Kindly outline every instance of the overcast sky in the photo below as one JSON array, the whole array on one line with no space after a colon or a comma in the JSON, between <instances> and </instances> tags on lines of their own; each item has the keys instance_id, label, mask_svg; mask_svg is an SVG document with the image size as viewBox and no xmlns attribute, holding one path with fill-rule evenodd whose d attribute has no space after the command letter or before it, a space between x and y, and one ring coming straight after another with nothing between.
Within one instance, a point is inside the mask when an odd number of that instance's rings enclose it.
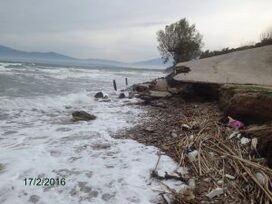
<instances>
[{"instance_id":1,"label":"overcast sky","mask_svg":"<svg viewBox=\"0 0 272 204\"><path fill-rule=\"evenodd\" d=\"M177 21L182 18L186 17L190 23L195 23L197 28L204 37L204 49L220 49L224 47L234 47L246 44L246 43L259 40L260 34L272 26L272 0L150 0L0 0L0 44L18 49L30 51L53 51L80 58L99 58L119 60L128 62L159 57L157 48L156 32L161 29L166 25Z\"/></svg>"}]
</instances>

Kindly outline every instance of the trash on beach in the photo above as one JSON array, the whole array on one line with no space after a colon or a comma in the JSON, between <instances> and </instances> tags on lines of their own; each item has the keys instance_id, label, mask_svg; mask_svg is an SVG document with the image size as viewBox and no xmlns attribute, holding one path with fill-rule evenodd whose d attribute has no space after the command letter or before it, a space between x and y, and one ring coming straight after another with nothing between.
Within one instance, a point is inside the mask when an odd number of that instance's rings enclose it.
<instances>
[{"instance_id":1,"label":"trash on beach","mask_svg":"<svg viewBox=\"0 0 272 204\"><path fill-rule=\"evenodd\" d=\"M194 150L190 152L189 151L188 156L189 160L192 162L196 160L198 155L198 151L196 150Z\"/></svg>"},{"instance_id":2,"label":"trash on beach","mask_svg":"<svg viewBox=\"0 0 272 204\"><path fill-rule=\"evenodd\" d=\"M238 136L239 132L240 131L235 131L227 138L230 139L231 139L237 136Z\"/></svg>"},{"instance_id":3,"label":"trash on beach","mask_svg":"<svg viewBox=\"0 0 272 204\"><path fill-rule=\"evenodd\" d=\"M257 172L255 175L257 179L260 183L260 184L264 185L266 183L266 179L264 175L260 172Z\"/></svg>"},{"instance_id":4,"label":"trash on beach","mask_svg":"<svg viewBox=\"0 0 272 204\"><path fill-rule=\"evenodd\" d=\"M182 124L181 127L181 129L187 131L191 129L191 127L190 126L186 124Z\"/></svg>"},{"instance_id":5,"label":"trash on beach","mask_svg":"<svg viewBox=\"0 0 272 204\"><path fill-rule=\"evenodd\" d=\"M196 185L195 179L194 178L190 178L188 182L188 185L191 187L189 188L195 189Z\"/></svg>"},{"instance_id":6,"label":"trash on beach","mask_svg":"<svg viewBox=\"0 0 272 204\"><path fill-rule=\"evenodd\" d=\"M244 125L241 121L237 120L234 119L229 116L228 115L229 122L228 123L228 127L232 128L236 130L240 129L244 127Z\"/></svg>"},{"instance_id":7,"label":"trash on beach","mask_svg":"<svg viewBox=\"0 0 272 204\"><path fill-rule=\"evenodd\" d=\"M256 138L252 138L251 143L251 149L256 151L257 149L258 139Z\"/></svg>"},{"instance_id":8,"label":"trash on beach","mask_svg":"<svg viewBox=\"0 0 272 204\"><path fill-rule=\"evenodd\" d=\"M250 143L251 139L244 137L242 137L241 140L240 140L242 145L246 145L246 144Z\"/></svg>"},{"instance_id":9,"label":"trash on beach","mask_svg":"<svg viewBox=\"0 0 272 204\"><path fill-rule=\"evenodd\" d=\"M211 199L224 193L223 188L219 188L219 187L215 189L208 193L209 194L205 195Z\"/></svg>"}]
</instances>

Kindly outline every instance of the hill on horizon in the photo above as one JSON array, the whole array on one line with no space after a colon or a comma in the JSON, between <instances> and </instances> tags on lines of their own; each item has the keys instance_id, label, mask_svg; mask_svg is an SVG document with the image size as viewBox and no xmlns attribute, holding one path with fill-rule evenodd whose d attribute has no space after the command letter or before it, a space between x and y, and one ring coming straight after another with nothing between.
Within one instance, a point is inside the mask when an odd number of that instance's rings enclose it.
<instances>
[{"instance_id":1,"label":"hill on horizon","mask_svg":"<svg viewBox=\"0 0 272 204\"><path fill-rule=\"evenodd\" d=\"M102 59L88 58L90 59L81 59L68 56L59 53L53 52L30 52L18 50L8 47L0 45L0 60L18 62L41 63L49 63L64 65L71 65L94 66L113 66L122 67L145 68L156 68L163 69L171 65L167 64L164 64L160 58L156 58L148 60L130 63L121 62L121 61Z\"/></svg>"}]
</instances>

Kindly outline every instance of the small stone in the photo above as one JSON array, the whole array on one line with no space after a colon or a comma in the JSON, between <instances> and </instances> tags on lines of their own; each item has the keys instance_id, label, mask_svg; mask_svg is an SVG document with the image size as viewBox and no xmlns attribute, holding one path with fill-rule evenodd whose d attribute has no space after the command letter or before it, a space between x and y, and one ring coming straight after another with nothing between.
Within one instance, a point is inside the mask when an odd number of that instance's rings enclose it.
<instances>
[{"instance_id":1,"label":"small stone","mask_svg":"<svg viewBox=\"0 0 272 204\"><path fill-rule=\"evenodd\" d=\"M96 116L95 116L84 111L74 111L72 114L73 119L72 119L74 122L82 120L85 121L93 120L96 119Z\"/></svg>"},{"instance_id":2,"label":"small stone","mask_svg":"<svg viewBox=\"0 0 272 204\"><path fill-rule=\"evenodd\" d=\"M97 92L94 97L97 98L103 98L104 96L103 92Z\"/></svg>"},{"instance_id":3,"label":"small stone","mask_svg":"<svg viewBox=\"0 0 272 204\"><path fill-rule=\"evenodd\" d=\"M148 132L154 132L154 129L151 127L147 127L144 129Z\"/></svg>"},{"instance_id":4,"label":"small stone","mask_svg":"<svg viewBox=\"0 0 272 204\"><path fill-rule=\"evenodd\" d=\"M126 93L120 93L118 97L120 99L122 99L126 97L125 94Z\"/></svg>"}]
</instances>

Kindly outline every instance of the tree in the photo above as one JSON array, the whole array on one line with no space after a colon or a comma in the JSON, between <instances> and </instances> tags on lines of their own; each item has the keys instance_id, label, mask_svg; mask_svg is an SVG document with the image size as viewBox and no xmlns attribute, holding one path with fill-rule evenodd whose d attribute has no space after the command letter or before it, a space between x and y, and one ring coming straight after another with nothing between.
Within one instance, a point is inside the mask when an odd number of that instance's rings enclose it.
<instances>
[{"instance_id":1,"label":"tree","mask_svg":"<svg viewBox=\"0 0 272 204\"><path fill-rule=\"evenodd\" d=\"M202 40L202 35L196 30L195 25L189 25L188 21L184 18L177 22L166 26L164 30L159 30L157 33L157 39L159 43L158 49L165 64L168 60L172 58L175 66L178 62L187 61L191 60L197 57L201 54Z\"/></svg>"}]
</instances>

